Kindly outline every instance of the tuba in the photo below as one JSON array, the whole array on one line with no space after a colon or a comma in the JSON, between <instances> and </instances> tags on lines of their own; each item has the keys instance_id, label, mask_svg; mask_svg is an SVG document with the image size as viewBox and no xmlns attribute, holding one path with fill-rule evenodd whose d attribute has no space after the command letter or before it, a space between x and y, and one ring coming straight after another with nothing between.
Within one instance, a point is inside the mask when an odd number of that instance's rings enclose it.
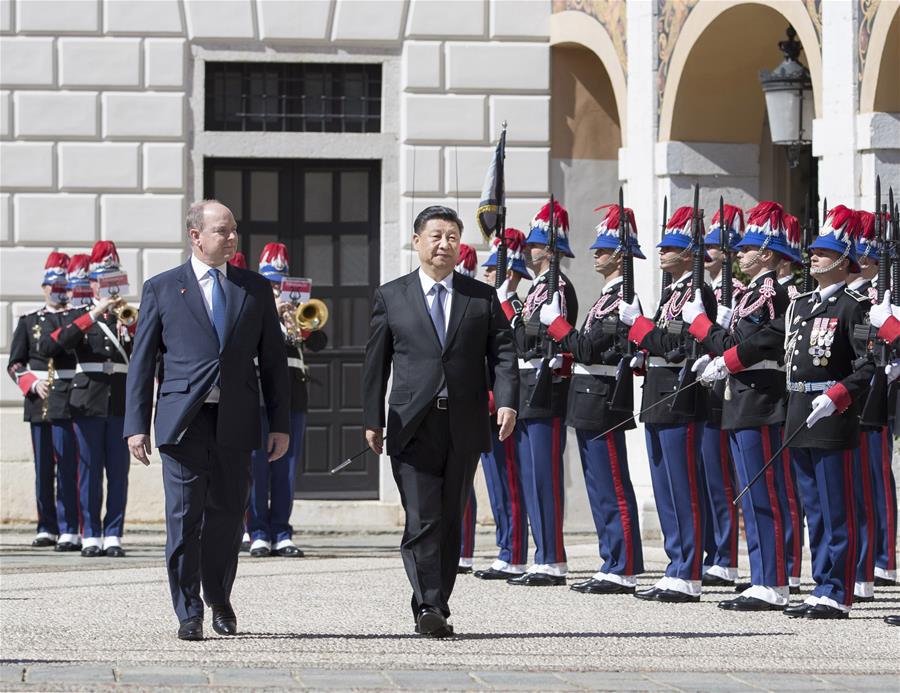
<instances>
[{"instance_id":1,"label":"tuba","mask_svg":"<svg viewBox=\"0 0 900 693\"><path fill-rule=\"evenodd\" d=\"M312 298L307 302L299 305L294 312L294 321L298 328L303 331L313 331L323 329L329 318L329 313L327 305L319 299Z\"/></svg>"}]
</instances>

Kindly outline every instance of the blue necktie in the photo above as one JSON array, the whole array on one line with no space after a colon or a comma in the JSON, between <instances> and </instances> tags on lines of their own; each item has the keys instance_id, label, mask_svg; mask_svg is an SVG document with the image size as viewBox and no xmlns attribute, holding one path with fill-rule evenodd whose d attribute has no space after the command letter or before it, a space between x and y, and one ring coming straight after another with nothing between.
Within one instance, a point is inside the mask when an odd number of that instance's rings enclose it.
<instances>
[{"instance_id":1,"label":"blue necktie","mask_svg":"<svg viewBox=\"0 0 900 693\"><path fill-rule=\"evenodd\" d=\"M430 316L442 347L444 346L445 338L445 316L442 297L445 288L442 284L438 283L433 286L432 291L434 295L430 311Z\"/></svg>"},{"instance_id":2,"label":"blue necktie","mask_svg":"<svg viewBox=\"0 0 900 693\"><path fill-rule=\"evenodd\" d=\"M220 271L214 268L209 270L208 274L213 281L212 300L212 314L214 327L218 338L220 350L223 348L225 339L226 321L226 296L220 280Z\"/></svg>"}]
</instances>

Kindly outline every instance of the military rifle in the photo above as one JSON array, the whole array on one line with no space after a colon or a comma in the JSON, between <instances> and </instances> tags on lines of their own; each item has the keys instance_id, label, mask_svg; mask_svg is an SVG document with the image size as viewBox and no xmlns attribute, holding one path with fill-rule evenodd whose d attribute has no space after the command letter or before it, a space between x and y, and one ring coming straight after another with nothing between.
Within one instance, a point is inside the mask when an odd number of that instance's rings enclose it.
<instances>
[{"instance_id":1,"label":"military rifle","mask_svg":"<svg viewBox=\"0 0 900 693\"><path fill-rule=\"evenodd\" d=\"M633 254L629 236L628 225L629 221L626 215L622 186L620 187L618 204L619 218L619 248L622 255L622 276L621 299L623 303L632 304L634 297ZM615 385L609 405L611 410L632 412L634 408L633 393L633 373L630 364L633 355L631 342L626 340L626 345L619 362ZM619 344L618 325L618 320L610 321L616 327L614 340Z\"/></svg>"},{"instance_id":2,"label":"military rifle","mask_svg":"<svg viewBox=\"0 0 900 693\"><path fill-rule=\"evenodd\" d=\"M551 404L552 386L552 371L550 367L550 362L556 354L556 345L545 328L540 331L542 337L542 359L536 376L537 382L527 403L529 407L544 409L549 408ZM550 303L559 291L559 274L560 254L558 248L558 232L555 221L555 199L551 194L549 218L548 239L548 249L551 255L549 269L547 275L547 291L545 304Z\"/></svg>"},{"instance_id":3,"label":"military rifle","mask_svg":"<svg viewBox=\"0 0 900 693\"><path fill-rule=\"evenodd\" d=\"M889 363L888 346L881 340L877 339L876 332L867 323L865 327L866 347L871 349L871 355L876 366L867 397L860 416L860 423L865 426L871 426L881 428L888 424L888 396L887 377L884 367ZM876 180L874 234L876 243L880 244L882 250L876 285L876 301L880 303L889 289L890 271L889 259L893 246L893 234L889 235L885 227L885 220L881 213L880 175Z\"/></svg>"},{"instance_id":4,"label":"military rifle","mask_svg":"<svg viewBox=\"0 0 900 693\"><path fill-rule=\"evenodd\" d=\"M720 195L719 208L719 220L720 242L722 250L721 289L720 304L727 308L732 308L733 298L733 273L731 253L731 248L730 227L726 228L724 210L724 203L723 196Z\"/></svg>"},{"instance_id":5,"label":"military rifle","mask_svg":"<svg viewBox=\"0 0 900 693\"><path fill-rule=\"evenodd\" d=\"M672 283L672 277L671 273L665 270L662 270L661 279L660 302L664 300L665 289ZM662 220L661 225L661 239L665 236L667 223L667 196L664 197Z\"/></svg>"}]
</instances>

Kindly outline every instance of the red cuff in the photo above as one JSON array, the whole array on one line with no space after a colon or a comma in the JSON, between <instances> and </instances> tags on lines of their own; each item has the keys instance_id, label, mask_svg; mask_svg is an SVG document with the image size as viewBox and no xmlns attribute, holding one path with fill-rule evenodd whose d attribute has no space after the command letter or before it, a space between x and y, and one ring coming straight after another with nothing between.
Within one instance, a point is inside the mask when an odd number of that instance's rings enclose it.
<instances>
[{"instance_id":1,"label":"red cuff","mask_svg":"<svg viewBox=\"0 0 900 693\"><path fill-rule=\"evenodd\" d=\"M825 392L835 405L837 413L842 413L849 407L852 402L852 398L846 387L841 383L837 383Z\"/></svg>"},{"instance_id":2,"label":"red cuff","mask_svg":"<svg viewBox=\"0 0 900 693\"><path fill-rule=\"evenodd\" d=\"M655 323L644 316L639 316L630 330L628 337L630 341L639 346L644 339L655 327Z\"/></svg>"},{"instance_id":3,"label":"red cuff","mask_svg":"<svg viewBox=\"0 0 900 693\"><path fill-rule=\"evenodd\" d=\"M571 377L574 360L572 353L563 353L559 355L562 357L562 365L554 372L560 377Z\"/></svg>"},{"instance_id":4,"label":"red cuff","mask_svg":"<svg viewBox=\"0 0 900 693\"><path fill-rule=\"evenodd\" d=\"M496 414L496 403L495 403L493 391L489 391L488 396L489 394L489 413L492 415Z\"/></svg>"},{"instance_id":5,"label":"red cuff","mask_svg":"<svg viewBox=\"0 0 900 693\"><path fill-rule=\"evenodd\" d=\"M725 351L723 355L724 363L730 374L738 373L742 371L746 368L738 356L738 347L736 346Z\"/></svg>"},{"instance_id":6,"label":"red cuff","mask_svg":"<svg viewBox=\"0 0 900 693\"><path fill-rule=\"evenodd\" d=\"M51 336L51 338L54 342L58 342L59 336L62 330L62 328L58 328L52 332L50 336Z\"/></svg>"},{"instance_id":7,"label":"red cuff","mask_svg":"<svg viewBox=\"0 0 900 693\"><path fill-rule=\"evenodd\" d=\"M88 312L76 319L73 324L77 326L82 332L87 332L95 322L89 312Z\"/></svg>"},{"instance_id":8,"label":"red cuff","mask_svg":"<svg viewBox=\"0 0 900 693\"><path fill-rule=\"evenodd\" d=\"M31 386L39 379L34 374L26 371L19 375L16 382L23 395L28 395L31 391Z\"/></svg>"},{"instance_id":9,"label":"red cuff","mask_svg":"<svg viewBox=\"0 0 900 693\"><path fill-rule=\"evenodd\" d=\"M900 321L892 315L889 317L878 331L877 336L890 344L900 336Z\"/></svg>"},{"instance_id":10,"label":"red cuff","mask_svg":"<svg viewBox=\"0 0 900 693\"><path fill-rule=\"evenodd\" d=\"M501 307L508 320L511 322L515 316L515 311L512 305L509 300L506 300L501 303Z\"/></svg>"},{"instance_id":11,"label":"red cuff","mask_svg":"<svg viewBox=\"0 0 900 693\"><path fill-rule=\"evenodd\" d=\"M713 325L713 324L705 314L701 313L690 325L689 332L698 341L702 342L708 335Z\"/></svg>"},{"instance_id":12,"label":"red cuff","mask_svg":"<svg viewBox=\"0 0 900 693\"><path fill-rule=\"evenodd\" d=\"M558 342L565 338L573 329L573 328L561 314L552 322L548 328L548 333L552 339Z\"/></svg>"}]
</instances>

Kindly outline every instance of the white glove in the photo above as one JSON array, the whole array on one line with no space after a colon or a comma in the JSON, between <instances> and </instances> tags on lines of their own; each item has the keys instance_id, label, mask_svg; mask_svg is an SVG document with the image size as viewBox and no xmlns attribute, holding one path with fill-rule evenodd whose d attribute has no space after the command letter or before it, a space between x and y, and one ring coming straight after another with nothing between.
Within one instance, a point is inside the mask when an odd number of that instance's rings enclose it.
<instances>
[{"instance_id":1,"label":"white glove","mask_svg":"<svg viewBox=\"0 0 900 693\"><path fill-rule=\"evenodd\" d=\"M506 279L501 285L495 289L499 299L501 303L507 301L510 296L509 285L509 279Z\"/></svg>"},{"instance_id":2,"label":"white glove","mask_svg":"<svg viewBox=\"0 0 900 693\"><path fill-rule=\"evenodd\" d=\"M730 325L733 312L734 310L723 305L719 304L717 310L716 322L721 328L728 329Z\"/></svg>"},{"instance_id":3,"label":"white glove","mask_svg":"<svg viewBox=\"0 0 900 693\"><path fill-rule=\"evenodd\" d=\"M807 426L811 428L816 422L833 414L836 410L836 406L829 396L823 393L815 398L812 403L812 409L811 414L807 417L806 422Z\"/></svg>"},{"instance_id":4,"label":"white glove","mask_svg":"<svg viewBox=\"0 0 900 693\"><path fill-rule=\"evenodd\" d=\"M726 377L728 373L723 356L716 356L705 368L701 376L701 380L705 383L712 383Z\"/></svg>"},{"instance_id":5,"label":"white glove","mask_svg":"<svg viewBox=\"0 0 900 693\"><path fill-rule=\"evenodd\" d=\"M624 300L620 302L618 308L620 320L628 326L633 326L636 321L636 319L642 315L638 298L635 294L635 296L630 304L625 302Z\"/></svg>"},{"instance_id":6,"label":"white glove","mask_svg":"<svg viewBox=\"0 0 900 693\"><path fill-rule=\"evenodd\" d=\"M900 376L900 359L891 362L885 366L885 371L887 378L888 385L890 384Z\"/></svg>"},{"instance_id":7,"label":"white glove","mask_svg":"<svg viewBox=\"0 0 900 693\"><path fill-rule=\"evenodd\" d=\"M702 373L705 369L712 359L712 357L708 354L700 357L696 360L692 367L692 372L697 373Z\"/></svg>"},{"instance_id":8,"label":"white glove","mask_svg":"<svg viewBox=\"0 0 900 693\"><path fill-rule=\"evenodd\" d=\"M880 329L884 324L892 315L892 311L890 303L890 294L886 291L884 297L880 304L873 304L870 309L869 314L870 323L877 329Z\"/></svg>"},{"instance_id":9,"label":"white glove","mask_svg":"<svg viewBox=\"0 0 900 693\"><path fill-rule=\"evenodd\" d=\"M543 305L540 310L540 322L544 325L549 326L561 315L560 302L560 294L555 294L550 302Z\"/></svg>"},{"instance_id":10,"label":"white glove","mask_svg":"<svg viewBox=\"0 0 900 693\"><path fill-rule=\"evenodd\" d=\"M644 366L645 358L645 352L639 351L634 355L629 364L630 368L637 370L641 370Z\"/></svg>"},{"instance_id":11,"label":"white glove","mask_svg":"<svg viewBox=\"0 0 900 693\"><path fill-rule=\"evenodd\" d=\"M705 312L700 292L697 292L694 299L684 304L681 315L684 322L690 324L698 317Z\"/></svg>"},{"instance_id":12,"label":"white glove","mask_svg":"<svg viewBox=\"0 0 900 693\"><path fill-rule=\"evenodd\" d=\"M563 357L560 355L556 355L548 361L548 366L551 370L555 370L560 368L563 364Z\"/></svg>"}]
</instances>

